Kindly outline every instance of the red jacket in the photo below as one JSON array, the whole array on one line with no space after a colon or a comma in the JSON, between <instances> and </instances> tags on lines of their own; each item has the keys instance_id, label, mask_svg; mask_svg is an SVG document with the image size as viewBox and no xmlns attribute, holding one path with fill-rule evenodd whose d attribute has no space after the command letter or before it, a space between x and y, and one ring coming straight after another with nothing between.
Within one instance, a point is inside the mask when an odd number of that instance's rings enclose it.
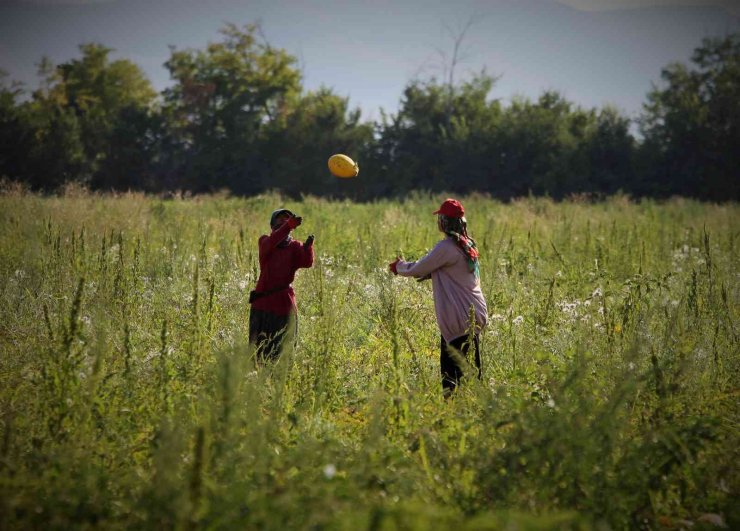
<instances>
[{"instance_id":1,"label":"red jacket","mask_svg":"<svg viewBox=\"0 0 740 531\"><path fill-rule=\"evenodd\" d=\"M311 267L314 259L313 245L306 247L303 243L293 240L285 247L277 247L289 234L290 228L287 222L268 235L264 235L259 238L259 252L260 274L255 290L259 292L263 292L280 287L288 286L293 282L297 269ZM252 303L252 308L269 312L279 315L287 315L292 311L297 311L295 295L292 286L259 298Z\"/></svg>"}]
</instances>

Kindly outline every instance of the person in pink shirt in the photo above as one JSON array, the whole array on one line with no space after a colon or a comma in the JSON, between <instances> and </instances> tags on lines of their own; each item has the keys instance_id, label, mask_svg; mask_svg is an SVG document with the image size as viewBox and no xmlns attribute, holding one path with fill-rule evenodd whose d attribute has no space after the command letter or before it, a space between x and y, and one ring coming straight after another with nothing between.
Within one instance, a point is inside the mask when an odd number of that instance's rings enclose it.
<instances>
[{"instance_id":1,"label":"person in pink shirt","mask_svg":"<svg viewBox=\"0 0 740 531\"><path fill-rule=\"evenodd\" d=\"M302 219L286 209L278 209L273 212L270 219L271 233L260 237L258 242L259 252L260 275L255 288L250 294L249 341L256 349L256 358L258 362L277 358L285 341L295 341L297 335L298 319L296 298L291 284L298 268L309 268L313 265L314 255L313 245L314 237L310 234L304 243L292 240L291 231L302 224Z\"/></svg>"},{"instance_id":2,"label":"person in pink shirt","mask_svg":"<svg viewBox=\"0 0 740 531\"><path fill-rule=\"evenodd\" d=\"M426 256L414 262L407 262L398 258L388 266L393 274L424 279L431 277L436 317L441 334L440 357L443 394L446 399L454 392L468 368L474 364L479 379L481 375L479 336L487 321L487 306L480 285L478 253L476 242L467 234L467 224L462 204L454 199L446 199L434 214L438 215L437 221L439 230L446 235ZM471 348L474 350L472 365L469 361ZM471 307L474 318L471 320Z\"/></svg>"}]
</instances>

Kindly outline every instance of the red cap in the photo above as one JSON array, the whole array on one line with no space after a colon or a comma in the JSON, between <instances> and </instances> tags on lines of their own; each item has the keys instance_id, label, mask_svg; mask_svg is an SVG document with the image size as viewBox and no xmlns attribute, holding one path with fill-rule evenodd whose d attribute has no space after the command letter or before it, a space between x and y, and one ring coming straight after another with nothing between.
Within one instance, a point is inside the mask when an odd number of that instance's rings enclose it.
<instances>
[{"instance_id":1,"label":"red cap","mask_svg":"<svg viewBox=\"0 0 740 531\"><path fill-rule=\"evenodd\" d=\"M433 212L433 214L440 214L448 217L455 218L462 218L464 215L464 209L461 203L454 199L448 198L443 202L441 206L437 211Z\"/></svg>"}]
</instances>

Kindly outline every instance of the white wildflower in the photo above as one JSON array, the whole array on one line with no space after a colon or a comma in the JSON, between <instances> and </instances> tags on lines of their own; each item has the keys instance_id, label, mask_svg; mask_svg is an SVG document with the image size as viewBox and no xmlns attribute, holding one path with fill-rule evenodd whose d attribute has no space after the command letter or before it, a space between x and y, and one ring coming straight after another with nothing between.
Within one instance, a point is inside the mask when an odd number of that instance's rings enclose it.
<instances>
[{"instance_id":1,"label":"white wildflower","mask_svg":"<svg viewBox=\"0 0 740 531\"><path fill-rule=\"evenodd\" d=\"M332 479L336 474L336 468L334 464L328 464L323 467L323 472L324 476L328 479Z\"/></svg>"},{"instance_id":2,"label":"white wildflower","mask_svg":"<svg viewBox=\"0 0 740 531\"><path fill-rule=\"evenodd\" d=\"M580 304L580 301L576 301L571 302L565 301L560 301L555 304L561 311L576 318L577 314L577 308Z\"/></svg>"},{"instance_id":3,"label":"white wildflower","mask_svg":"<svg viewBox=\"0 0 740 531\"><path fill-rule=\"evenodd\" d=\"M603 295L603 291L602 291L601 287L597 287L593 292L592 294L592 298L599 297Z\"/></svg>"},{"instance_id":4,"label":"white wildflower","mask_svg":"<svg viewBox=\"0 0 740 531\"><path fill-rule=\"evenodd\" d=\"M520 315L513 319L513 324L518 325L522 324L524 321L524 320L523 316Z\"/></svg>"}]
</instances>

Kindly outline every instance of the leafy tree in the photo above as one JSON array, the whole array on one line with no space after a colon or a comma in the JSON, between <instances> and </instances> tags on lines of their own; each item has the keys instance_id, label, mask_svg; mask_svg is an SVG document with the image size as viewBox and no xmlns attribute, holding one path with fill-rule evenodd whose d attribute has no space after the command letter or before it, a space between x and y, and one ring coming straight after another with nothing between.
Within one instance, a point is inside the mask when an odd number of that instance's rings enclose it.
<instances>
[{"instance_id":1,"label":"leafy tree","mask_svg":"<svg viewBox=\"0 0 740 531\"><path fill-rule=\"evenodd\" d=\"M329 174L326 164L328 157L334 153L346 153L359 160L373 142L373 125L360 123L361 113L359 109L350 110L348 98L339 97L326 87L309 93L300 97L293 107L278 120L274 120L266 133L266 139L261 149L265 157L271 161L271 171L274 185L291 194L306 193L356 196L364 191L357 187L361 181L340 182Z\"/></svg>"},{"instance_id":2,"label":"leafy tree","mask_svg":"<svg viewBox=\"0 0 740 531\"><path fill-rule=\"evenodd\" d=\"M390 171L388 178L388 191L397 193L411 189L441 189L452 190L467 188L472 184L485 186L490 170L485 156L487 144L500 114L500 108L497 101L488 102L488 95L495 81L492 77L482 73L470 80L455 86L438 83L435 79L425 82L415 81L406 86L399 111L395 116L385 117L380 129L380 146L385 165Z\"/></svg>"},{"instance_id":3,"label":"leafy tree","mask_svg":"<svg viewBox=\"0 0 740 531\"><path fill-rule=\"evenodd\" d=\"M179 183L173 177L170 169L172 148L167 144L169 137L162 115L156 110L138 106L130 106L121 110L115 123L109 134L109 141L112 148L106 158L102 162L93 184L96 188L128 190L158 191L177 188Z\"/></svg>"},{"instance_id":4,"label":"leafy tree","mask_svg":"<svg viewBox=\"0 0 740 531\"><path fill-rule=\"evenodd\" d=\"M595 117L592 129L587 138L582 144L582 151L587 156L586 166L588 170L588 181L573 191L595 192L602 194L611 194L621 191L636 191L635 175L636 153L636 142L630 131L630 119L621 114L614 108L608 106L601 109Z\"/></svg>"},{"instance_id":5,"label":"leafy tree","mask_svg":"<svg viewBox=\"0 0 740 531\"><path fill-rule=\"evenodd\" d=\"M420 188L436 190L462 191L477 190L506 198L535 193L561 197L572 192L612 192L621 188L620 183L628 181L631 169L634 140L629 131L629 120L613 109L585 110L575 106L556 92L545 92L535 103L518 97L506 108L488 97L495 80L483 74L457 86L435 82L411 83L406 89L399 113L390 120L384 120L378 145L388 167L388 190L397 193Z\"/></svg>"},{"instance_id":6,"label":"leafy tree","mask_svg":"<svg viewBox=\"0 0 740 531\"><path fill-rule=\"evenodd\" d=\"M570 150L572 145L567 123L572 105L555 92L545 92L535 104L525 99L515 99L505 112L499 129L498 142L499 182L496 190L506 197L524 195L530 192L540 194L548 192L553 194L554 181L562 177L562 162L567 156L566 150Z\"/></svg>"},{"instance_id":7,"label":"leafy tree","mask_svg":"<svg viewBox=\"0 0 740 531\"><path fill-rule=\"evenodd\" d=\"M0 176L21 181L28 181L28 154L31 148L31 133L26 114L18 99L24 94L21 85L7 81L7 72L0 70L0 147Z\"/></svg>"},{"instance_id":8,"label":"leafy tree","mask_svg":"<svg viewBox=\"0 0 740 531\"><path fill-rule=\"evenodd\" d=\"M27 180L34 188L52 190L69 181L89 179L82 138L80 121L74 109L69 106L64 92L57 88L62 82L61 74L49 60L45 58L39 63L39 75L42 81L40 87L33 92L31 100L21 106L21 112L25 114L32 141L27 154Z\"/></svg>"},{"instance_id":9,"label":"leafy tree","mask_svg":"<svg viewBox=\"0 0 740 531\"><path fill-rule=\"evenodd\" d=\"M705 39L692 55L693 69L681 64L671 64L662 71L663 88L656 87L649 93L641 123L642 131L645 137L644 154L652 163L648 180L652 182L648 191L663 194L673 193L717 199L740 198L740 155L738 151L740 144L740 34L733 34L722 38Z\"/></svg>"},{"instance_id":10,"label":"leafy tree","mask_svg":"<svg viewBox=\"0 0 740 531\"><path fill-rule=\"evenodd\" d=\"M154 100L156 94L138 67L127 60L109 61L110 49L98 44L85 44L80 46L82 57L54 67L48 60L42 60L39 71L42 81L40 88L33 93L32 100L25 106L35 142L30 152L32 183L39 187L53 188L69 180L79 180L97 187L123 187L128 183L112 179L106 162L142 131L133 131L130 138L112 137L122 121L133 112L147 112Z\"/></svg>"},{"instance_id":11,"label":"leafy tree","mask_svg":"<svg viewBox=\"0 0 740 531\"><path fill-rule=\"evenodd\" d=\"M300 91L300 75L295 66L296 58L258 38L259 26L249 25L242 29L230 24L222 30L223 41L209 44L205 50L172 50L170 59L165 63L175 84L164 92L166 117L168 121L175 150L175 162L182 177L184 185L197 191L211 190L226 187L238 193L254 193L269 185L269 163L258 150L262 131L271 121L282 120Z\"/></svg>"},{"instance_id":12,"label":"leafy tree","mask_svg":"<svg viewBox=\"0 0 740 531\"><path fill-rule=\"evenodd\" d=\"M402 194L415 189L456 192L479 191L506 198L532 193L560 197L579 192L607 194L620 190L638 195L682 194L714 199L739 198L740 35L705 40L694 52L692 68L675 63L662 70L663 85L650 91L640 123L644 139L640 145L630 133L630 120L613 108L583 109L550 90L535 101L519 98L505 107L490 96L497 79L482 72L465 81L454 81L465 29L458 35L445 80L414 80L405 87L397 114L383 116L379 123L362 123L360 109L350 109L348 100L325 88L304 94L295 58L265 41L258 25L224 26L223 39L200 50L172 50L166 65L175 83L158 98L139 68L127 60L110 60L112 50L99 44L82 44L80 57L57 66L44 59L40 65L41 86L26 99L21 87L0 77L0 175L24 181L35 188L51 190L74 178L98 189L140 189L150 191L181 188L201 192L227 188L238 194L252 194L276 187L294 196L307 193L364 198ZM337 151L359 159L365 179L343 182L329 177L325 159Z\"/></svg>"}]
</instances>

